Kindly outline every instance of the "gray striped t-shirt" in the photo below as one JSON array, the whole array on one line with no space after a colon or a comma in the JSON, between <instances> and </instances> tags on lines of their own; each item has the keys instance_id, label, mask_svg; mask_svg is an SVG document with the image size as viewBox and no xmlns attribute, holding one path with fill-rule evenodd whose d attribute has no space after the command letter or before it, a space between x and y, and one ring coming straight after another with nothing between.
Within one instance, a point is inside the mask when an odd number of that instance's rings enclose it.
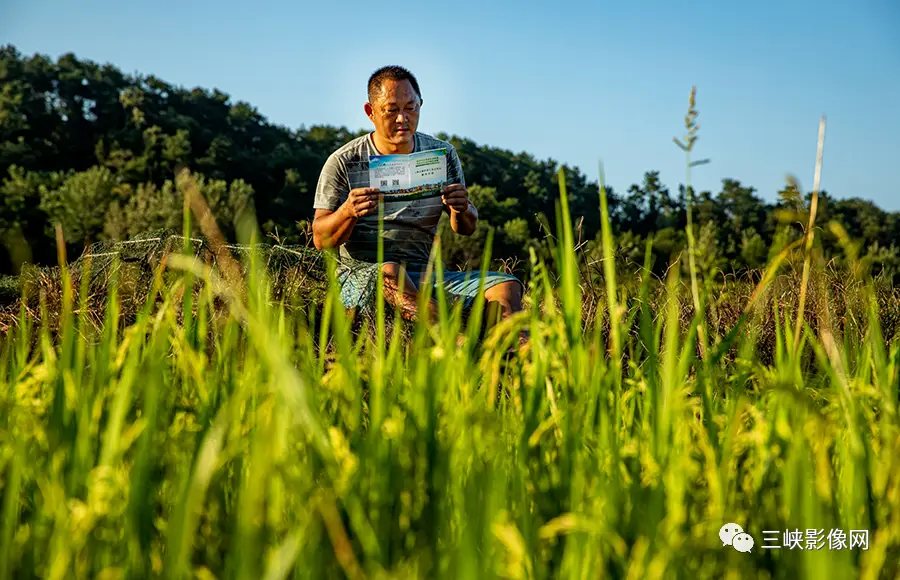
<instances>
[{"instance_id":1,"label":"gray striped t-shirt","mask_svg":"<svg viewBox=\"0 0 900 580\"><path fill-rule=\"evenodd\" d=\"M384 262L404 263L411 270L415 268L424 268L429 258L443 208L440 196L425 199L409 201L388 202L384 203ZM347 143L329 156L320 175L315 195L314 208L335 211L345 202L351 189L369 187L369 155L379 155L369 133ZM378 213L358 219L347 242L340 247L340 256L367 262L377 262ZM414 152L443 148L447 150L447 183L465 183L464 175L458 155L450 143L416 131L414 138Z\"/></svg>"}]
</instances>

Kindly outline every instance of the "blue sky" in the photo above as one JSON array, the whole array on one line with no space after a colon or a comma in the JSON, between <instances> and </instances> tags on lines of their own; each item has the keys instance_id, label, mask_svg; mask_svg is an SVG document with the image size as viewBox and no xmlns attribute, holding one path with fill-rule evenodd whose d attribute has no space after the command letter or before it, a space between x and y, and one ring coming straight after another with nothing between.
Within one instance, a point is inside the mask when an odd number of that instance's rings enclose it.
<instances>
[{"instance_id":1,"label":"blue sky","mask_svg":"<svg viewBox=\"0 0 900 580\"><path fill-rule=\"evenodd\" d=\"M900 8L898 0L746 2L649 0L628 2L357 2L220 2L7 0L0 5L0 43L11 43L27 54L38 52L55 57L70 51L81 58L112 63L124 71L152 74L176 85L214 87L252 104L272 122L293 127L326 124L370 128L363 111L367 75L383 64L402 64L419 78L424 100L420 130L431 133L443 131L489 145L576 165L592 180L597 178L597 160L603 159L608 183L621 191L655 168L673 192L684 179L684 158L671 139L684 133L683 118L691 85L696 85L700 128L695 156L712 162L693 171L696 187L717 191L722 178L732 177L756 188L764 199L772 200L789 172L796 175L805 189L812 189L819 116L828 115L822 187L837 197L863 197L891 210L900 210L895 166L900 160Z\"/></svg>"}]
</instances>

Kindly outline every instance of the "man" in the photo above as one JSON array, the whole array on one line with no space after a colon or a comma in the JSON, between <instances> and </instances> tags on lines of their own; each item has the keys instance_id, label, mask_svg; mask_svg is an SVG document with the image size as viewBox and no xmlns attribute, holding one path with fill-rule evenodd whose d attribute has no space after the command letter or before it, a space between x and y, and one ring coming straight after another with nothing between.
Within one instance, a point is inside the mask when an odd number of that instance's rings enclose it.
<instances>
[{"instance_id":1,"label":"man","mask_svg":"<svg viewBox=\"0 0 900 580\"><path fill-rule=\"evenodd\" d=\"M345 267L339 272L344 306L353 309L361 307L370 294L371 280L377 275L378 207L384 198L378 189L369 187L369 155L404 154L442 148L447 150L447 181L441 196L412 201L384 202L383 246L384 258L379 268L384 272L386 296L392 305L400 305L405 318L414 318L418 291L426 281L424 275L442 212L448 213L451 229L458 234L469 236L475 232L478 216L477 210L469 198L459 157L451 144L417 131L422 98L417 79L407 70L398 66L388 66L375 71L368 80L368 102L363 107L375 130L349 142L330 155L319 177L314 204L313 239L318 249L337 247ZM485 281L485 296L490 316L504 318L522 309L523 284L513 276L497 272L488 272ZM443 275L444 289L450 298L462 300L467 307L477 295L481 273L446 271ZM433 299L430 305L430 316L435 316ZM404 264L406 273L400 277Z\"/></svg>"}]
</instances>

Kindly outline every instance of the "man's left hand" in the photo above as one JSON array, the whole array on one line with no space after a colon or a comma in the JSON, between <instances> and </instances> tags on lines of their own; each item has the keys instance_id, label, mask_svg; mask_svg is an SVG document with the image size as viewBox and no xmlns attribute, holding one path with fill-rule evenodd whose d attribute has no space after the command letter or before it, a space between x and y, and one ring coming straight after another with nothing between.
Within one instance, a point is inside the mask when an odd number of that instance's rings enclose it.
<instances>
[{"instance_id":1,"label":"man's left hand","mask_svg":"<svg viewBox=\"0 0 900 580\"><path fill-rule=\"evenodd\" d=\"M469 198L467 188L461 184L452 184L445 186L442 190L442 202L450 209L451 213L461 213L467 211L469 206Z\"/></svg>"}]
</instances>

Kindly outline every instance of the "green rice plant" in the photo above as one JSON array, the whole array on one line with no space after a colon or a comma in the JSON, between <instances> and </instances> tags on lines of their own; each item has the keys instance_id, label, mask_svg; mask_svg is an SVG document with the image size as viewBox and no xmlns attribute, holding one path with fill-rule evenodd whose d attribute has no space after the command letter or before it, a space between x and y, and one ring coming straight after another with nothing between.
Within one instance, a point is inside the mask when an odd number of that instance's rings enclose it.
<instances>
[{"instance_id":1,"label":"green rice plant","mask_svg":"<svg viewBox=\"0 0 900 580\"><path fill-rule=\"evenodd\" d=\"M408 339L401 339L399 315L391 319L380 288L374 333L356 332L341 302L334 255L325 255L328 285L321 307L295 308L277 293L254 243L259 235L251 216L243 216L236 230L249 249L237 263L186 173L178 178L186 196L185 234L195 220L214 249L214 260L200 261L189 243L163 259L134 318L123 320L121 282L113 277L102 314L89 312L84 274L75 283L60 255L63 297L58 311L45 306L42 320L33 323L24 308L0 347L0 578L182 578L215 579L392 578L880 578L900 575L900 422L897 415L900 345L885 334L874 281L860 274L853 291L862 307L851 327L836 316L839 304L806 247L803 289L794 301L780 298L780 271L812 237L802 238L778 252L729 329L714 333L706 318L707 302L692 264L689 294L674 267L660 286L644 275L638 287L615 277L615 246L601 167L603 295L589 297L581 278L562 170L552 266L531 253L534 268L525 311L484 329L488 316L483 297L467 313L427 284L420 294L419 312L435 297L437 320L418 319ZM719 529L734 521L757 540L749 554L721 544ZM829 550L827 532L868 530L868 546ZM761 548L772 530L780 541L803 535L798 547ZM857 260L853 244L837 224L829 224L853 265ZM771 361L760 356L758 340L767 331L773 336ZM600 304L602 316L583 317L586 299ZM437 247L429 268L439 280L443 270ZM816 550L814 531L823 530L825 546ZM531 341L517 349L523 329Z\"/></svg>"},{"instance_id":2,"label":"green rice plant","mask_svg":"<svg viewBox=\"0 0 900 580\"><path fill-rule=\"evenodd\" d=\"M703 310L699 293L697 277L696 256L692 212L693 194L691 176L691 171L694 166L708 163L708 160L692 161L691 156L694 145L698 138L697 133L700 127L696 122L698 112L695 105L696 87L692 87L689 99L689 107L685 119L686 134L683 141L673 137L674 143L685 152L686 160L685 204L687 223L688 256L691 281L691 290L695 313L700 314ZM699 327L698 331L700 338L700 348L704 358L706 353L705 334L705 327Z\"/></svg>"}]
</instances>

